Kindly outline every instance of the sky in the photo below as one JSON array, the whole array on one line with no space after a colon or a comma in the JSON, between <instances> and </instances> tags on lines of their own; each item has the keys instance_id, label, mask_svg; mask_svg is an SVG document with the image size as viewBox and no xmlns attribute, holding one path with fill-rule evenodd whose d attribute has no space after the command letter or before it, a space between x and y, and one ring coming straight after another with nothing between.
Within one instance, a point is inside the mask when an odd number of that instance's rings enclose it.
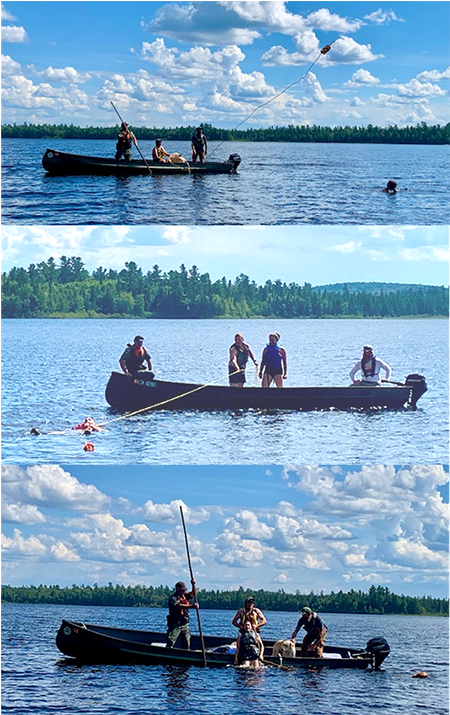
<instances>
[{"instance_id":1,"label":"sky","mask_svg":"<svg viewBox=\"0 0 450 715\"><path fill-rule=\"evenodd\" d=\"M186 521L193 567L199 588L213 589L258 588L303 592L360 589L366 592L372 584L385 586L395 593L448 597L448 469L438 465L337 467L315 466L174 466L104 467L41 465L25 467L5 465L2 469L2 583L11 585L119 583L129 585L173 585L178 579L189 580L178 506L182 505Z\"/></svg>"},{"instance_id":2,"label":"sky","mask_svg":"<svg viewBox=\"0 0 450 715\"><path fill-rule=\"evenodd\" d=\"M386 2L295 2L237 0L208 2L7 2L2 5L3 86L2 97L3 122L62 123L111 126L117 121L110 104L113 100L132 125L163 127L208 122L216 126L232 128L294 81L298 83L270 104L258 110L247 126L320 124L325 125L406 125L421 122L446 124L449 120L449 62L450 4L442 1ZM320 55L321 48L328 43L333 46L328 54ZM319 60L303 80L299 81L319 56Z\"/></svg>"},{"instance_id":3,"label":"sky","mask_svg":"<svg viewBox=\"0 0 450 715\"><path fill-rule=\"evenodd\" d=\"M146 272L157 264L165 271L178 269L183 262L188 268L196 264L202 274L208 271L213 281L225 277L232 280L243 272L258 283L273 280L320 285L339 282L370 281L416 283L431 285L448 285L449 249L449 229L442 226L241 226L207 227L158 225L141 227L115 226L30 226L4 226L2 232L2 270L7 271L14 266L28 267L52 256L57 260L62 256L80 256L90 272L100 266L121 270L127 261L133 260Z\"/></svg>"}]
</instances>

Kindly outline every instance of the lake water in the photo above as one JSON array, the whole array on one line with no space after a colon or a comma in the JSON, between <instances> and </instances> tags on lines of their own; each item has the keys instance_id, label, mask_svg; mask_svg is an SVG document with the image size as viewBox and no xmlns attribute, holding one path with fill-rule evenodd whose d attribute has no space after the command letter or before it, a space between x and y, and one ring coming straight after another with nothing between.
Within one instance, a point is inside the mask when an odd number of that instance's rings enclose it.
<instances>
[{"instance_id":1,"label":"lake water","mask_svg":"<svg viewBox=\"0 0 450 715\"><path fill-rule=\"evenodd\" d=\"M448 711L448 622L445 618L331 614L323 614L329 628L328 643L351 647L364 647L369 638L381 635L387 638L392 650L381 671L335 670L298 670L287 672L269 667L255 673L232 668L213 670L195 667L155 666L76 666L56 650L55 636L62 618L122 627L164 631L166 610L162 609L3 604L2 612L2 713L10 715L72 715L149 715L155 713L178 715L182 712L192 715L230 715L279 713L283 715L329 715L355 713L370 715L379 711L386 715L415 715L422 711L430 715L446 715ZM235 636L235 629L229 624L234 614L229 611L202 611L202 628L205 633ZM296 613L266 612L269 624L263 629L266 638L278 638L290 635L298 617ZM428 679L413 679L413 675L422 669L428 673Z\"/></svg>"},{"instance_id":2,"label":"lake water","mask_svg":"<svg viewBox=\"0 0 450 715\"><path fill-rule=\"evenodd\" d=\"M48 463L255 464L312 463L327 464L407 464L448 462L448 321L443 319L343 320L75 320L10 320L2 321L3 462L8 463ZM288 385L349 385L348 372L361 355L361 347L369 341L393 369L392 379L402 381L407 374L417 372L426 376L429 390L420 401L417 411L338 412L198 412L154 411L112 422L104 433L94 435L95 453L85 453L82 447L87 438L70 428L90 414L99 423L115 417L105 401L104 392L111 370L119 369L118 360L126 344L137 334L144 334L157 378L178 381L227 384L228 349L236 331L243 331L258 360L270 331L277 330L288 355ZM63 434L30 436L30 427L37 427L40 431L65 430ZM254 367L248 369L248 384L253 385Z\"/></svg>"},{"instance_id":3,"label":"lake water","mask_svg":"<svg viewBox=\"0 0 450 715\"><path fill-rule=\"evenodd\" d=\"M237 151L243 159L238 175L113 177L51 177L46 175L40 162L47 147L85 155L114 156L115 142L102 140L7 139L2 142L2 214L4 224L112 224L238 225L243 224L307 224L448 225L450 221L450 154L448 146L341 144L264 143L228 142L221 145L210 159L221 161ZM167 141L164 146L170 153L177 151L190 158L189 142ZM402 191L392 197L380 191L389 179L396 179ZM145 156L151 156L153 141L141 141L140 147ZM210 154L218 143L210 142Z\"/></svg>"}]
</instances>

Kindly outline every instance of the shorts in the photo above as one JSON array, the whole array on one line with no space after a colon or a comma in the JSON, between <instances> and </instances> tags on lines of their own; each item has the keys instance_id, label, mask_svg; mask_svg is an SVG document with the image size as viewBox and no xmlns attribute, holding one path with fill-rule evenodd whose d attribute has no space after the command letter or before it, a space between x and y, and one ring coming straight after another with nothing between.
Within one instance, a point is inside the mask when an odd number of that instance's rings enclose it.
<instances>
[{"instance_id":1,"label":"shorts","mask_svg":"<svg viewBox=\"0 0 450 715\"><path fill-rule=\"evenodd\" d=\"M279 375L282 376L282 368L272 367L267 367L266 365L264 372L265 375L272 378Z\"/></svg>"},{"instance_id":2,"label":"shorts","mask_svg":"<svg viewBox=\"0 0 450 715\"><path fill-rule=\"evenodd\" d=\"M236 372L234 366L229 366L228 371L229 369L229 382L233 384L241 384L246 382L246 379L245 372ZM233 373L235 374L230 374Z\"/></svg>"}]
</instances>

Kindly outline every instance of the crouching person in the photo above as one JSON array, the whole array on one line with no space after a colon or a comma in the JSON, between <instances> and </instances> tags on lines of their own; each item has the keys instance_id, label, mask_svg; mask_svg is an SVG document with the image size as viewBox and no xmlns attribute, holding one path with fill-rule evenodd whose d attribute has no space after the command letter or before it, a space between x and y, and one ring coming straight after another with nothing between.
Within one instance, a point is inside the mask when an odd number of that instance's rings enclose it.
<instances>
[{"instance_id":1,"label":"crouching person","mask_svg":"<svg viewBox=\"0 0 450 715\"><path fill-rule=\"evenodd\" d=\"M301 657L312 657L321 658L323 654L324 643L327 631L327 627L321 617L310 608L306 606L302 608L301 613L302 614L290 639L295 645L297 633L303 627L306 632L301 647Z\"/></svg>"},{"instance_id":2,"label":"crouching person","mask_svg":"<svg viewBox=\"0 0 450 715\"><path fill-rule=\"evenodd\" d=\"M257 669L260 667L260 660L262 660L264 655L264 647L260 636L252 627L251 623L247 620L244 624L238 636L237 640L235 660L235 665Z\"/></svg>"}]
</instances>

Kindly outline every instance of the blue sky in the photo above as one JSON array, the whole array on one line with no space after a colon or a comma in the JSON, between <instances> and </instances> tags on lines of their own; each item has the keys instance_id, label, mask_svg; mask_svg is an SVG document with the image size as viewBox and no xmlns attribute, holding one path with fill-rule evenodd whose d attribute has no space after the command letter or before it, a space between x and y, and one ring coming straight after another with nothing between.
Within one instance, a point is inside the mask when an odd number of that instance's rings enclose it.
<instances>
[{"instance_id":1,"label":"blue sky","mask_svg":"<svg viewBox=\"0 0 450 715\"><path fill-rule=\"evenodd\" d=\"M178 508L182 503L187 524L194 569L200 588L258 587L290 591L368 589L372 583L402 594L444 596L448 595L448 469L438 465L403 467L381 466L322 467L316 466L217 466L105 467L37 465L26 468L6 465L2 469L2 583L12 585L50 583L65 585L76 583L172 584L188 575Z\"/></svg>"},{"instance_id":2,"label":"blue sky","mask_svg":"<svg viewBox=\"0 0 450 715\"><path fill-rule=\"evenodd\" d=\"M234 127L252 111L305 73L324 45L332 42L332 50L320 59L306 79L259 112L250 120L253 126L318 123L322 125L448 123L450 3L446 2L249 2L226 2L6 2L2 5L3 77L3 122L72 122L82 125L110 125L116 122L109 101L115 101L129 122L136 125L163 126L209 122L217 126Z\"/></svg>"},{"instance_id":3,"label":"blue sky","mask_svg":"<svg viewBox=\"0 0 450 715\"><path fill-rule=\"evenodd\" d=\"M196 264L201 272L209 272L213 281L225 276L231 280L243 272L259 283L278 278L284 281L319 285L336 282L377 281L448 285L449 237L448 226L397 226L391 227L357 226L285 226L211 227L155 226L138 227L116 226L51 227L47 226L4 226L2 233L2 270L8 270L13 266L24 266L64 255L80 255L90 271L100 266L121 269L130 257L147 272L156 263L164 270L178 269L182 263L189 267Z\"/></svg>"}]
</instances>

